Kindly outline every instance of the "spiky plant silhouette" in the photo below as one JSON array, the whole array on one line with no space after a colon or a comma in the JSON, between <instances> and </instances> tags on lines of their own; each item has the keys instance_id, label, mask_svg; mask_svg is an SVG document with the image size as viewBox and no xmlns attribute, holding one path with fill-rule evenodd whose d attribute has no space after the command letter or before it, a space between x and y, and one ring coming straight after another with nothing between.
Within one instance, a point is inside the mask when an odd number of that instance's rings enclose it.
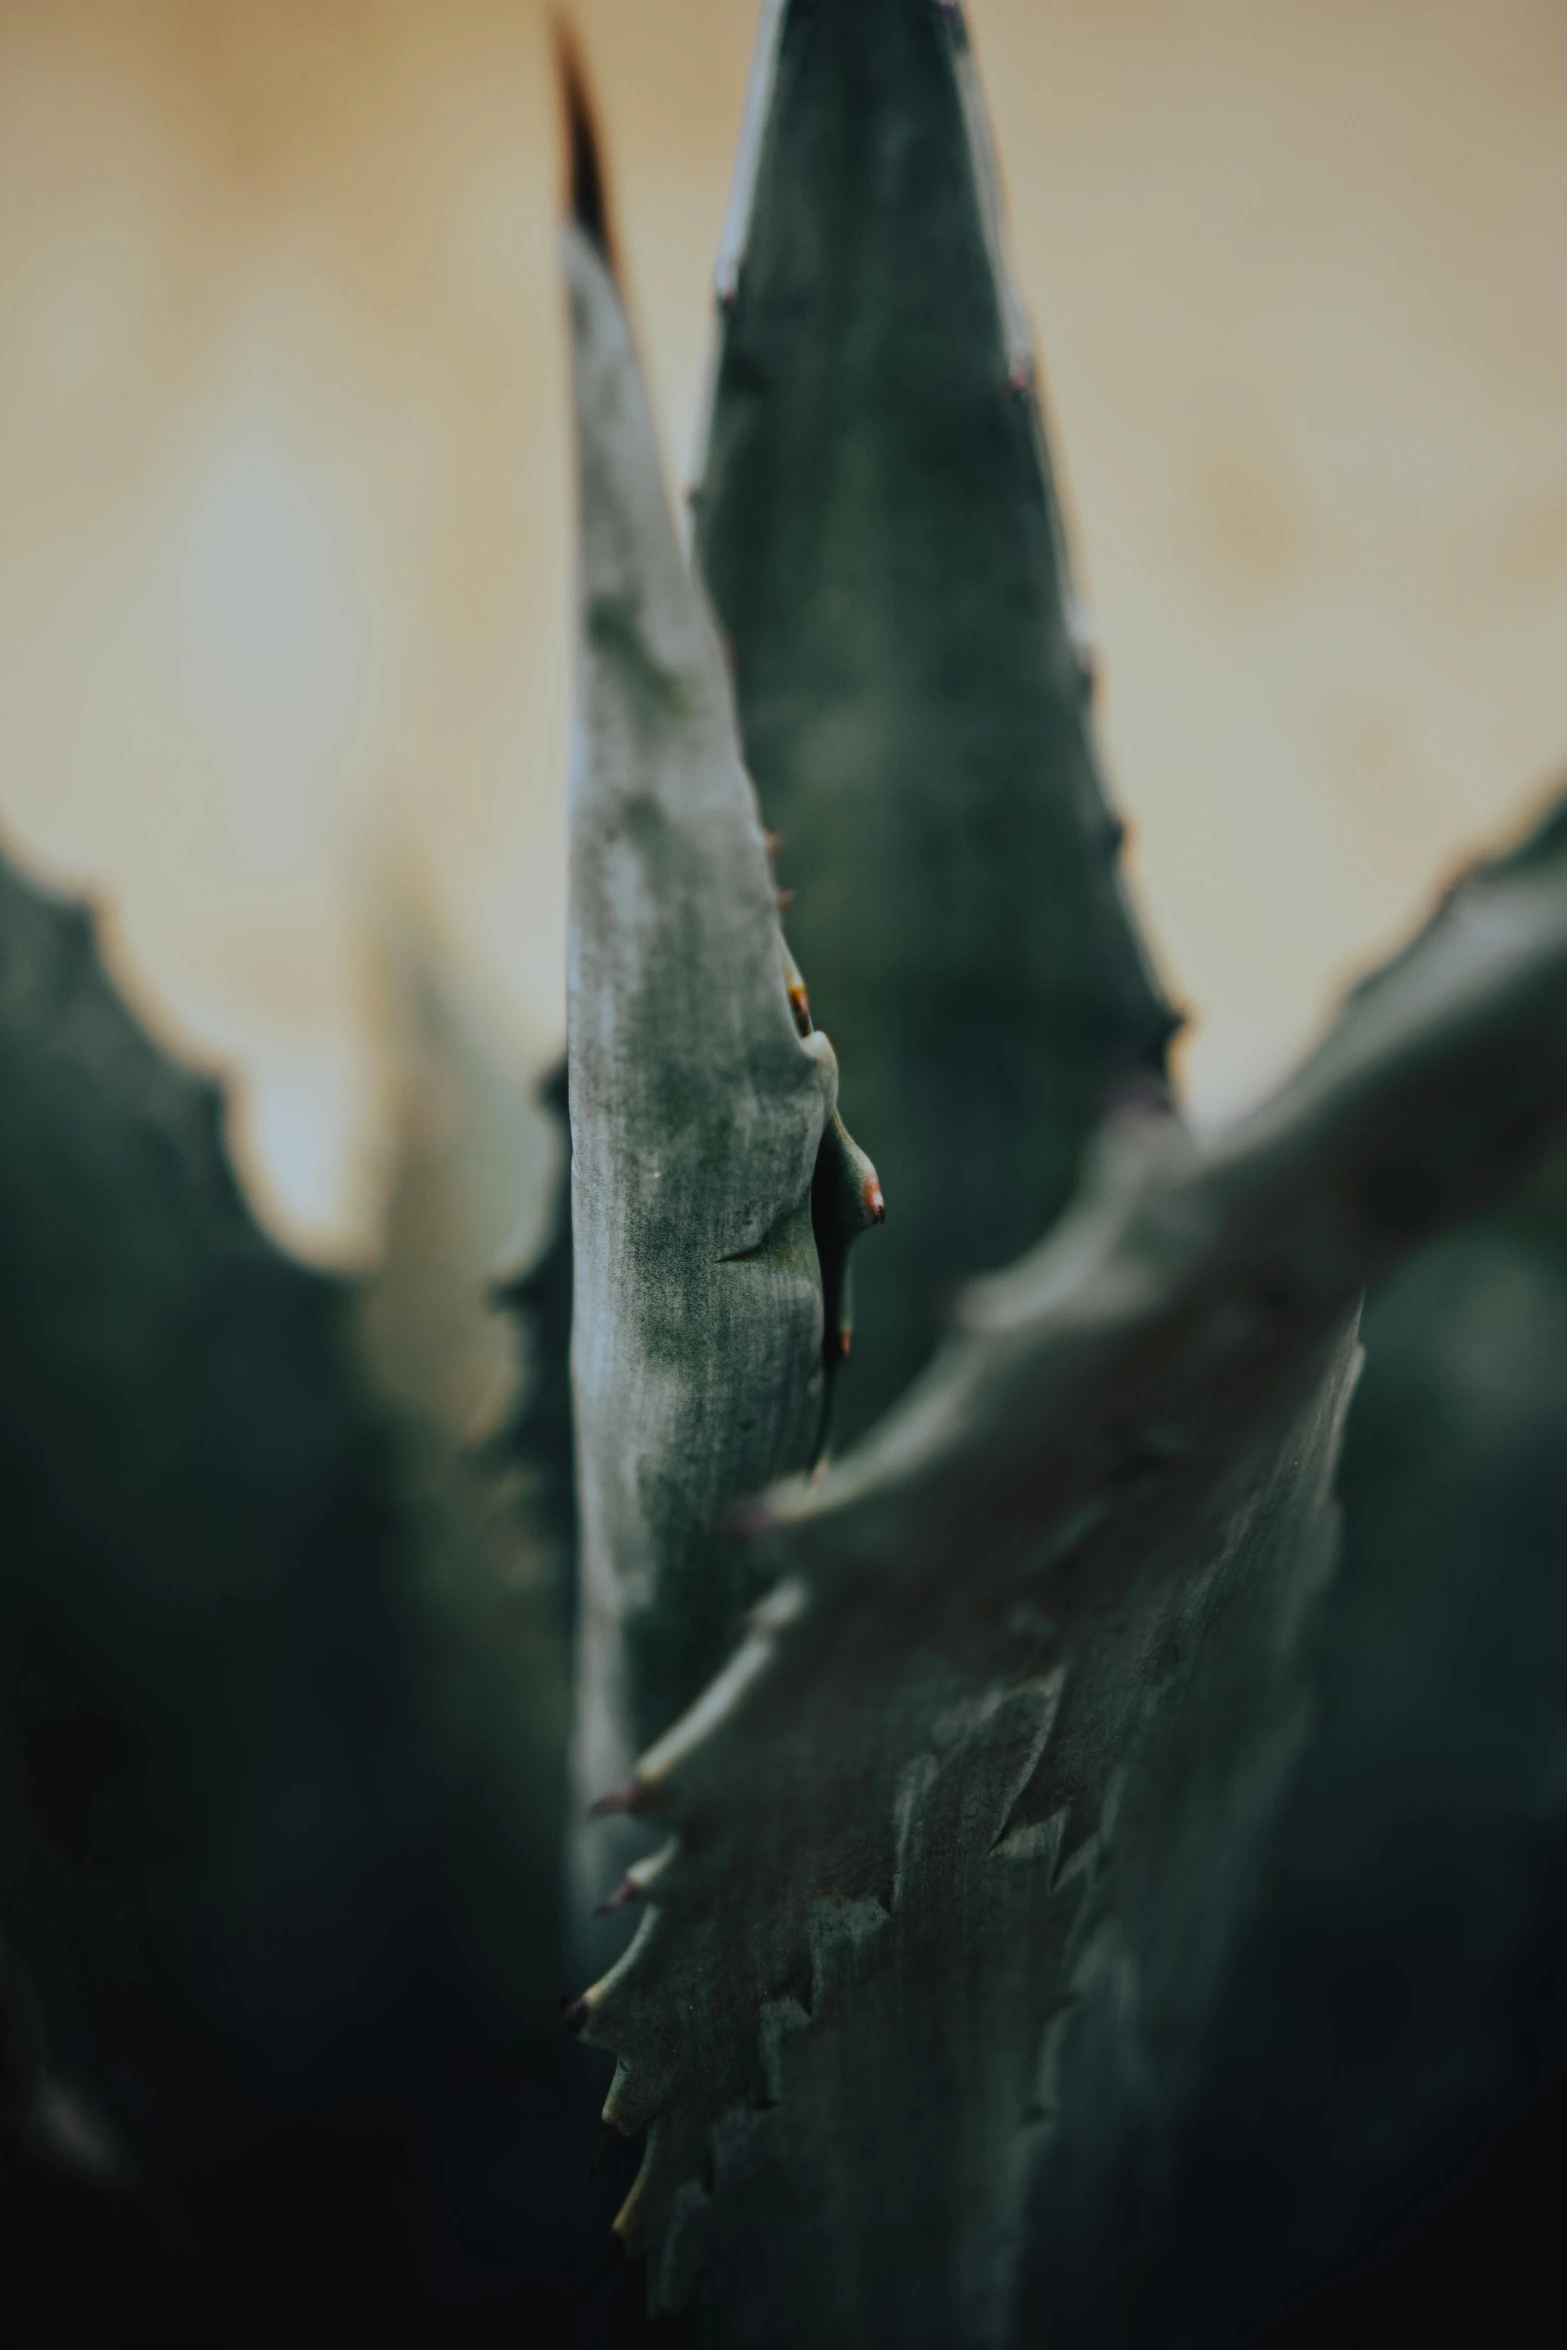
<instances>
[{"instance_id":1,"label":"spiky plant silhouette","mask_svg":"<svg viewBox=\"0 0 1567 2350\"><path fill-rule=\"evenodd\" d=\"M1301 1745L1338 1531L1334 1491L1362 1291L1445 1230L1518 1187L1561 1126L1566 831L1560 818L1461 884L1281 1090L1222 1136L1195 1142L1169 1095L1163 1056L1174 1023L1135 934L1091 734L1092 671L1074 604L977 80L959 11L922 0L799 0L768 11L719 276L719 351L690 565L682 561L617 279L602 166L579 85L568 90L579 204L568 235L581 503L579 725L572 780L571 1014L578 1445L587 1633L578 1651L578 1784L600 1797L578 1859L611 1910L647 1905L637 1936L569 2010L570 2025L618 2055L606 2117L647 2146L616 2230L651 2262L655 2306L705 2295L715 2341L1111 2339L1157 2235ZM741 744L783 846L790 928L843 1058L843 1095L887 1176L891 1220L863 1262L863 1417L893 1406L838 1466L803 1480L833 1260L806 1247L813 1161L833 1099L789 1034L789 958ZM950 1308L955 1282L1036 1243Z\"/></svg>"},{"instance_id":2,"label":"spiky plant silhouette","mask_svg":"<svg viewBox=\"0 0 1567 2350\"><path fill-rule=\"evenodd\" d=\"M941 0L769 0L718 279L717 362L688 550L666 506L582 73L565 53L570 297L580 482L579 715L571 788L568 1210L539 1263L501 1285L530 1334L524 1392L481 1463L406 1408L432 1381L370 1374L419 1338L433 1258L367 1297L293 1263L258 1230L228 1169L218 1095L148 1041L105 976L89 916L0 870L0 1437L8 1539L0 1593L0 1914L7 1929L0 2179L8 2280L119 2266L103 2323L238 2342L317 2322L459 2343L512 2323L575 2344L697 2333L715 2344L1244 2344L1511 2117L1567 2048L1553 1989L1563 1958L1567 1232L1552 1148L1567 1121L1567 812L1465 877L1275 1094L1216 1137L1187 1131L1164 1066L1175 1018L1137 933L1093 736L1094 663L1074 596L979 88L960 11ZM569 1962L568 2026L614 2053L608 2161L584 2187L606 2063L559 2041L553 1999ZM407 1187L399 1247L452 1205L428 1166ZM640 2263L586 2292L606 2238Z\"/></svg>"}]
</instances>

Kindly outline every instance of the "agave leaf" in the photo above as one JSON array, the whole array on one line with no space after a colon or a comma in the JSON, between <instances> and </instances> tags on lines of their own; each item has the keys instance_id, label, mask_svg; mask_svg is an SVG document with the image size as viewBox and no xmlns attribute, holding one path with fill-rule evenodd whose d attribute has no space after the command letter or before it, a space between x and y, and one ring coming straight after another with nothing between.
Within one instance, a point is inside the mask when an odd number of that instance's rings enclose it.
<instances>
[{"instance_id":1,"label":"agave leaf","mask_svg":"<svg viewBox=\"0 0 1567 2350\"><path fill-rule=\"evenodd\" d=\"M1348 1418L1340 1474L1342 1565L1326 1604L1316 1665L1317 1726L1280 1815L1194 2100L1163 2176L1128 2177L1074 2235L1056 2230L1048 2252L1050 2302L1092 2340L1254 2342L1328 2284L1387 2310L1409 2295L1447 2305L1476 2276L1488 2298L1503 2267L1510 2304L1526 2307L1529 2264L1551 2259L1551 2233L1492 2171L1509 2130L1534 2134L1514 2176L1532 2177L1559 2133L1567 2032L1559 1991L1567 1961L1567 1788L1562 1773L1567 1600L1561 1557L1567 1498L1567 1226L1559 1155L1515 1197L1422 1252L1367 1297L1364 1371ZM1399 2243L1401 2280L1376 2272ZM1335 2331L1359 2333L1351 2313L1337 2312Z\"/></svg>"},{"instance_id":2,"label":"agave leaf","mask_svg":"<svg viewBox=\"0 0 1567 2350\"><path fill-rule=\"evenodd\" d=\"M624 2130L652 2124L643 2171L618 2224L632 2245L664 2233L659 2288L672 2298L703 2261L720 2271L739 2338L1008 2342L1046 2315L1027 2296L1040 2242L1091 2204L1131 2136L1155 2162L1214 1997L1248 1866L1299 1725L1298 1650L1330 1556L1328 1500L1358 1292L1416 1246L1517 1181L1567 1117L1567 812L1521 850L1468 878L1404 955L1360 989L1300 1072L1254 1114L1200 1150L1166 1117L1131 1116L1113 1124L1083 1197L1050 1241L971 1295L961 1331L900 1409L810 1497L780 1497L760 1538L779 1580L723 1674L639 1764L631 1801L671 1837L643 1874L651 1909L631 1950L583 1999L584 2025L621 2058L607 2113Z\"/></svg>"},{"instance_id":3,"label":"agave leaf","mask_svg":"<svg viewBox=\"0 0 1567 2350\"><path fill-rule=\"evenodd\" d=\"M767 9L718 279L719 333L711 417L695 502L695 549L733 656L745 751L793 898L790 935L851 1076L850 1109L897 1202L895 1225L862 1270L861 1329L845 1431L875 1419L932 1351L955 1285L1036 1240L1062 1205L1101 1109L1121 1086L1160 1077L1173 1020L1133 929L1119 867L1121 828L1109 806L1091 723L1093 664L1075 599L1034 384L1028 330L1002 255L1001 200L961 10L929 0L786 0Z\"/></svg>"},{"instance_id":4,"label":"agave leaf","mask_svg":"<svg viewBox=\"0 0 1567 2350\"><path fill-rule=\"evenodd\" d=\"M497 2147L539 2180L538 2232L521 2260L558 2261L557 2159L535 2161L526 2144L555 2068L528 2016L548 2006L557 1968L557 1788L547 1642L524 1595L501 1588L479 1503L434 1433L413 1437L377 1401L354 1354L355 1288L293 1262L259 1230L230 1171L218 1088L182 1068L144 1033L104 972L89 912L37 890L0 864L0 1481L6 1497L0 1603L0 1910L37 1991L64 2076L93 2083L116 2129L187 2202L202 2249L221 2243L266 2306L352 2294L360 2313L421 2291L407 2264L407 2164L440 2183L426 2207L434 2234L480 2229L495 2211ZM331 2237L315 2222L330 2175Z\"/></svg>"},{"instance_id":5,"label":"agave leaf","mask_svg":"<svg viewBox=\"0 0 1567 2350\"><path fill-rule=\"evenodd\" d=\"M1367 1308L1367 1368L1347 1425L1345 1572L1329 1609L1320 1664L1323 1727L1283 1818L1198 2110L1165 2170L1086 2187L1081 2165L1054 2190L1076 2221L1043 2232L1053 2315L1107 2340L1138 2300L1145 2339L1216 2338L1227 2317L1248 2340L1325 2266L1353 2260L1538 2095L1545 2047L1566 2053L1554 1993L1567 1949L1560 1907L1562 1715L1549 1628L1560 1615L1559 1530L1567 1497L1562 1184L1527 1210L1489 1217L1408 1266ZM997 335L1018 384L1028 376L1028 329L1007 282L982 101L955 12L897 0L769 0L718 275L720 350L695 534L735 650L746 744L798 898L793 926L839 1036L851 1040L856 1114L893 1176L900 1214L872 1283L855 1398L868 1418L926 1341L931 1250L984 1250L995 1209L954 1234L942 1217L965 1184L1007 1194L1009 1154L1040 1112L1028 1085L1002 1084L979 1036L951 1048L952 1015L1016 947L1006 927L948 925L958 805L914 840L896 829L948 710L992 690L985 645L943 668L910 654L904 619L936 647L956 646L972 594L945 536L997 448ZM1045 695L1076 627L1046 466L1040 467L1060 591L1024 660ZM940 73L942 21L974 157L981 237L965 199ZM980 373L989 370L945 442L912 439L926 397ZM953 296L952 251L963 243L978 284L983 242L997 295L979 330ZM1067 824L1078 766L1018 761L1013 788L1055 790ZM1038 906L1075 921L1082 875L1070 862L1038 876ZM972 1081L966 1114L905 1142L926 1107ZM946 995L915 1028L907 1020L933 942ZM1025 1050L1070 1044L1078 1008L1068 996ZM995 846L977 876L1002 909L1008 881ZM905 710L913 714L902 760L874 755ZM969 515L1004 549L1007 513ZM970 1133L985 1146L923 1180ZM958 790L967 772L957 758L929 794ZM935 556L923 569L903 551L923 535ZM1038 509L1027 485L1010 499L1012 517ZM1009 576L995 556L974 575L987 585ZM999 1198L1000 1216L1025 1212L1022 1190ZM948 1051L933 1081L916 1059ZM895 475L903 505L876 494Z\"/></svg>"},{"instance_id":6,"label":"agave leaf","mask_svg":"<svg viewBox=\"0 0 1567 2350\"><path fill-rule=\"evenodd\" d=\"M515 1262L546 1222L559 1143L549 1108L451 972L425 922L394 901L381 916L381 958L397 1067L398 1141L379 1257L361 1285L357 1316L359 1350L372 1382L403 1415L441 1430L453 1451L494 1435L499 1403L511 1386L512 1335L498 1315L493 1272L504 1248Z\"/></svg>"},{"instance_id":7,"label":"agave leaf","mask_svg":"<svg viewBox=\"0 0 1567 2350\"><path fill-rule=\"evenodd\" d=\"M585 109L570 78L577 218L563 232L572 317L581 512L579 718L571 781L568 1037L575 1298L573 1350L581 1557L576 1775L585 1795L602 1796L620 1784L638 1750L689 1701L722 1654L744 1598L720 1512L736 1497L810 1463L821 1447L831 1364L824 1296L855 1226L880 1211L873 1175L836 1120L837 1063L810 1016L785 949L755 794L743 767L719 641L667 511L653 426L608 257L601 182ZM581 1865L606 1893L624 1830L589 1828Z\"/></svg>"}]
</instances>

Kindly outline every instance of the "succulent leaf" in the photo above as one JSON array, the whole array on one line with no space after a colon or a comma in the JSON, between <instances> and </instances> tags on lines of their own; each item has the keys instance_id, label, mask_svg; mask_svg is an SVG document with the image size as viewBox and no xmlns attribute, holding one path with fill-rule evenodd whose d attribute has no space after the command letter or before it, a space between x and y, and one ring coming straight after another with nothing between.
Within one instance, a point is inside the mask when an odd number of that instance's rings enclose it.
<instances>
[{"instance_id":1,"label":"succulent leaf","mask_svg":"<svg viewBox=\"0 0 1567 2350\"><path fill-rule=\"evenodd\" d=\"M604 239L602 193L590 218L564 230L572 319L581 506L579 716L571 783L568 1015L575 1292L573 1375L579 1470L581 1568L576 1772L585 1799L617 1788L638 1751L692 1698L723 1653L745 1599L722 1514L735 1499L812 1462L821 1448L849 1242L880 1210L873 1172L836 1120L837 1067L830 1045L811 1025L783 941L766 843L740 753L728 680L716 632L667 510L654 430ZM589 1828L581 1857L593 1903L608 1891L633 1846L623 1825ZM577 147L592 138L580 93L568 110ZM578 158L572 184L602 190L602 173ZM824 1267L833 1293L833 1346L824 1327Z\"/></svg>"},{"instance_id":2,"label":"succulent leaf","mask_svg":"<svg viewBox=\"0 0 1567 2350\"><path fill-rule=\"evenodd\" d=\"M897 1201L896 1223L860 1272L865 1313L844 1430L868 1426L930 1355L956 1284L1034 1241L1062 1206L1099 1113L1123 1083L1160 1076L1173 1019L1136 938L1119 869L1121 827L1110 810L1093 735L1092 674L1036 399L1028 327L1006 269L997 174L961 10L932 0L784 0L766 10L718 276L719 322L711 417L694 509L694 545L733 657L745 752L793 894L790 933L851 1077L850 1108Z\"/></svg>"},{"instance_id":3,"label":"succulent leaf","mask_svg":"<svg viewBox=\"0 0 1567 2350\"><path fill-rule=\"evenodd\" d=\"M1050 2251L1051 2304L1080 2311L1087 2336L1127 2343L1263 2340L1274 2323L1348 2275L1370 2275L1396 2231L1405 2278L1433 2279L1471 2258L1477 2226L1491 2274L1494 2173L1467 2212L1454 2207L1456 2175L1513 2131L1532 2131L1537 2150L1555 2139L1541 2094L1567 2071L1567 2021L1558 1992L1567 1966L1567 1791L1559 1759L1567 1748L1567 1589L1560 1569L1567 1491L1567 1167L1559 1151L1522 1190L1417 1256L1367 1296L1364 1371L1347 1421L1341 1470L1342 1564L1326 1606L1316 1667L1318 1725L1287 1797L1204 2062L1205 2075L1163 2178L1134 2177Z\"/></svg>"},{"instance_id":4,"label":"succulent leaf","mask_svg":"<svg viewBox=\"0 0 1567 2350\"><path fill-rule=\"evenodd\" d=\"M1129 1112L1110 1124L1083 1196L1052 1238L969 1295L961 1331L884 1427L808 1495L777 1496L757 1539L777 1579L743 1643L691 1711L640 1760L633 1799L668 1831L630 1952L584 1996L586 2034L621 2059L607 2113L623 2129L651 2126L643 2170L618 2224L632 2245L661 2238L659 2290L674 2299L701 2265L717 2267L739 2339L857 2338L855 2324L890 2325L890 2339L983 2342L1027 2336L1027 2245L1089 2202L1128 2135L1158 2137L1183 2095L1252 1857L1301 1723L1300 1659L1331 1551L1329 1494L1361 1286L1519 1179L1567 1119L1567 813L1512 856L1475 871L1400 958L1353 993L1337 1023L1297 1075L1234 1129L1199 1149L1164 1115Z\"/></svg>"},{"instance_id":5,"label":"succulent leaf","mask_svg":"<svg viewBox=\"0 0 1567 2350\"><path fill-rule=\"evenodd\" d=\"M560 2260L556 2169L529 2154L517 2057L552 2085L553 2037L528 2026L553 1989L558 1910L553 1642L523 1596L500 1589L481 1508L437 1434L406 1428L374 1394L356 1347L356 1288L291 1260L256 1225L226 1156L220 1089L182 1067L145 1033L104 970L91 911L36 888L0 861L0 1475L6 1494L6 1561L0 1584L0 1910L34 1984L65 2075L94 2083L116 2129L248 2264L266 2241L264 2300L296 2303L315 2246L311 2293L402 2298L404 2270L367 2277L407 2224L382 2168L412 2145L466 2225L497 2191L478 2149L504 2139L538 2182L538 2223L524 2259ZM309 2227L328 2146L344 2219L330 2246Z\"/></svg>"}]
</instances>

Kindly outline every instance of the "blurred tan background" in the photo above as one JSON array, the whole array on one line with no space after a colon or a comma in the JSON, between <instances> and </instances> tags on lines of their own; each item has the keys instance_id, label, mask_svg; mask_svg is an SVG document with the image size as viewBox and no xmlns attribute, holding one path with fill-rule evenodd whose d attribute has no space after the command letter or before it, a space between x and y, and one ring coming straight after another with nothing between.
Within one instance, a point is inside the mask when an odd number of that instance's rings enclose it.
<instances>
[{"instance_id":1,"label":"blurred tan background","mask_svg":"<svg viewBox=\"0 0 1567 2350\"><path fill-rule=\"evenodd\" d=\"M35 870L98 897L120 975L164 1032L235 1078L234 1129L244 1171L273 1228L326 1262L362 1262L379 1245L400 1112L388 926L421 933L499 1066L539 1070L561 1036L563 778L568 686L568 460L552 243L556 156L545 15L515 0L0 0L0 839ZM1174 987L1198 1015L1186 1072L1203 1114L1239 1101L1301 1043L1341 980L1412 918L1460 849L1510 827L1567 759L1567 8L1536 0L975 0L973 15L1105 664L1108 749L1138 845L1133 871ZM574 11L601 96L635 294L675 477L692 443L715 251L754 29L754 0L581 0Z\"/></svg>"}]
</instances>

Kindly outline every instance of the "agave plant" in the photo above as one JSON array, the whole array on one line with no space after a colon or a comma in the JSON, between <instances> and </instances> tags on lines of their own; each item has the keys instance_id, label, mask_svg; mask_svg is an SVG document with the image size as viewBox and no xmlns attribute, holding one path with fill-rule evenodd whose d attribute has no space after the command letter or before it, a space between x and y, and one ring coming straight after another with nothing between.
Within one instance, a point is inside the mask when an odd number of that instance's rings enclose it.
<instances>
[{"instance_id":1,"label":"agave plant","mask_svg":"<svg viewBox=\"0 0 1567 2350\"><path fill-rule=\"evenodd\" d=\"M574 73L570 285L581 484L579 728L573 768L570 1003L576 1407L582 1547L576 1778L599 1817L577 1836L576 1882L643 1920L567 2018L618 2057L606 2118L647 2145L616 2232L649 2262L655 2307L701 2300L715 2342L1117 2339L1130 2328L1235 1994L1236 1953L1275 1878L1278 1823L1306 1744L1339 1529L1335 1491L1362 1293L1449 1227L1513 1193L1559 1133L1567 1103L1567 825L1555 814L1515 852L1471 872L1281 1089L1227 1132L1197 1143L1168 1095L1162 1055L1174 1023L1134 931L1091 733L1092 668L1076 616L979 92L959 10L925 0L790 0L767 11L719 278L719 351L690 563L682 560L620 293L602 169ZM860 1155L828 1146L837 1088L783 939L762 817L783 832L789 930L843 1058L843 1095L888 1179L889 1228L865 1253L853 1422L884 1416L836 1466L819 1460L824 1364L839 1354L842 1223L819 1202L867 1197ZM1032 1246L951 1304L955 1281Z\"/></svg>"},{"instance_id":2,"label":"agave plant","mask_svg":"<svg viewBox=\"0 0 1567 2350\"><path fill-rule=\"evenodd\" d=\"M945 0L768 0L718 277L718 352L688 546L666 505L582 75L567 57L570 293L581 517L567 1064L549 1095L571 1124L562 1218L539 1262L497 1284L528 1330L529 1372L484 1463L454 1443L456 1191L427 1163L406 1171L389 1265L367 1290L296 1265L259 1230L227 1165L219 1095L150 1042L112 988L88 916L0 868L0 1447L7 1497L0 1716L2 2186L77 2117L199 2256L206 2339L246 2340L310 2312L457 2341L504 2308L563 2339L640 2339L641 2275L607 2307L566 2305L597 2204L582 2184L603 2073L553 2032L558 1965L581 1967L566 2023L608 2051L615 2245L646 2262L645 2297L717 2345L1248 2342L1473 2138L1504 2126L1563 2039L1548 1986L1567 1949L1564 1736L1567 1259L1556 1142L1567 1123L1567 810L1462 879L1289 1079L1227 1132L1193 1136L1165 1071L1175 1016L1138 933L1093 733L1094 660L1073 590L981 97L960 11Z\"/></svg>"}]
</instances>

